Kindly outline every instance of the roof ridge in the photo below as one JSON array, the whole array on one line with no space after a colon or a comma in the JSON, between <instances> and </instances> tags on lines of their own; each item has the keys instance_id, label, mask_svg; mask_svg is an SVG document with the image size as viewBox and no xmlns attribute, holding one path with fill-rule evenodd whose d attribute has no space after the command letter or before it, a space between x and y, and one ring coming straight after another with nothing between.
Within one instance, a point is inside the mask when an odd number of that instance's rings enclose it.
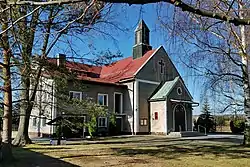
<instances>
[{"instance_id":1,"label":"roof ridge","mask_svg":"<svg viewBox=\"0 0 250 167\"><path fill-rule=\"evenodd\" d=\"M74 71L78 71L77 75L78 75L79 79L84 80L91 81L91 80L95 82L95 81L102 82L117 83L122 80L125 79L129 79L134 77L134 75L139 68L146 62L147 62L148 58L152 56L157 49L153 49L148 51L142 57L135 59L131 56L123 58L112 63L108 65L96 65L90 64L83 62L78 62L71 59L72 60L66 60L65 65L66 68ZM54 63L55 63L56 58L52 58ZM87 75L83 75L87 73L89 74Z\"/></svg>"}]
</instances>

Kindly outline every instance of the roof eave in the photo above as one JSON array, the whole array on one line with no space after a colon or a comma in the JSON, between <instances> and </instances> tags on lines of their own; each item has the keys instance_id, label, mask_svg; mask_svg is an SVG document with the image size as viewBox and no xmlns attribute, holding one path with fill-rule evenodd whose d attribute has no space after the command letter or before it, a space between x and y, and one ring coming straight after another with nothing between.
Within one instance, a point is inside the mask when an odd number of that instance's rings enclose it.
<instances>
[{"instance_id":1,"label":"roof eave","mask_svg":"<svg viewBox=\"0 0 250 167\"><path fill-rule=\"evenodd\" d=\"M82 81L97 83L102 84L112 85L117 86L123 86L121 87L126 86L118 83L114 83L102 81L97 81L85 79L78 79Z\"/></svg>"},{"instance_id":2,"label":"roof eave","mask_svg":"<svg viewBox=\"0 0 250 167\"><path fill-rule=\"evenodd\" d=\"M164 101L166 101L167 98L165 97L162 98L150 99L149 102Z\"/></svg>"},{"instance_id":3,"label":"roof eave","mask_svg":"<svg viewBox=\"0 0 250 167\"><path fill-rule=\"evenodd\" d=\"M118 82L121 83L135 80L135 77L133 76L131 77L122 79Z\"/></svg>"}]
</instances>

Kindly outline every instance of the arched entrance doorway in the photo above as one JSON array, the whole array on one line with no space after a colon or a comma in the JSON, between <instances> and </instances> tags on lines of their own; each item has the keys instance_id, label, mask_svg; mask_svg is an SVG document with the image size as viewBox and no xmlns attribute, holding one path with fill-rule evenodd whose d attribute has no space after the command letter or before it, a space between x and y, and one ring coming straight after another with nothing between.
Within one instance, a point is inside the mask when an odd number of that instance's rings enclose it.
<instances>
[{"instance_id":1,"label":"arched entrance doorway","mask_svg":"<svg viewBox=\"0 0 250 167\"><path fill-rule=\"evenodd\" d=\"M174 113L173 111L174 115L173 114L174 121L173 119L174 125L174 130L177 131L175 132L186 131L186 114L185 107L183 105L179 104L177 104L174 109Z\"/></svg>"}]
</instances>

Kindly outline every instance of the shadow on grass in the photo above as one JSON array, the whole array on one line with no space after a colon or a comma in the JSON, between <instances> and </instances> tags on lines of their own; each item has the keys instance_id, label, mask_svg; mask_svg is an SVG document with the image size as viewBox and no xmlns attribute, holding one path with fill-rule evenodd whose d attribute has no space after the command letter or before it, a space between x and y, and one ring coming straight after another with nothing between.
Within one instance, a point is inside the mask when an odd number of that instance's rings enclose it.
<instances>
[{"instance_id":1,"label":"shadow on grass","mask_svg":"<svg viewBox=\"0 0 250 167\"><path fill-rule=\"evenodd\" d=\"M64 159L67 158L74 158L87 157L91 157L106 156L111 156L115 154L109 153L105 153L107 154L104 153L102 154L90 154L92 155L85 154L75 155L61 156L60 158Z\"/></svg>"},{"instance_id":2,"label":"shadow on grass","mask_svg":"<svg viewBox=\"0 0 250 167\"><path fill-rule=\"evenodd\" d=\"M240 139L235 136L236 137L225 137L221 136L223 137L217 138L209 137L193 139L185 138L162 138L156 137L146 138L145 136L145 139L133 140L133 138L132 138L129 140L123 140L121 137L121 140L103 139L89 142L89 143L87 141L87 144L122 144L137 143L145 144L150 143L161 143L177 141L209 141L220 142L225 143L226 142L230 143L239 144L243 143L243 139Z\"/></svg>"},{"instance_id":3,"label":"shadow on grass","mask_svg":"<svg viewBox=\"0 0 250 167\"><path fill-rule=\"evenodd\" d=\"M126 155L130 156L141 155L146 155L167 159L177 159L185 157L196 156L202 156L211 155L216 157L220 157L232 159L246 158L250 158L250 150L242 146L230 145L204 145L200 143L199 144L189 143L182 144L178 144L174 143L176 144L162 145L156 145L155 147L131 148L113 148L113 151L115 151L117 155Z\"/></svg>"},{"instance_id":4,"label":"shadow on grass","mask_svg":"<svg viewBox=\"0 0 250 167\"><path fill-rule=\"evenodd\" d=\"M63 161L62 160L38 153L25 148L13 148L13 152L15 159L12 163L13 164L0 164L0 167L79 167L79 166Z\"/></svg>"},{"instance_id":5,"label":"shadow on grass","mask_svg":"<svg viewBox=\"0 0 250 167\"><path fill-rule=\"evenodd\" d=\"M36 144L39 146L35 147L31 147L32 150L37 150L35 149L42 150L56 150L54 151L59 150L68 150L73 148L63 147L62 145L62 147L47 145L42 145ZM46 147L41 147L44 146Z\"/></svg>"}]
</instances>

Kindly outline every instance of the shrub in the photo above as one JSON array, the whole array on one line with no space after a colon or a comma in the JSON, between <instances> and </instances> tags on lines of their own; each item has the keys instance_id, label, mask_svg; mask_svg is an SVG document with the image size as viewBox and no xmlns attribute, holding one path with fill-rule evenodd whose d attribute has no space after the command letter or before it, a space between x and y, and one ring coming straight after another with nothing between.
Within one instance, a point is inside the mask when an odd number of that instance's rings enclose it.
<instances>
[{"instance_id":1,"label":"shrub","mask_svg":"<svg viewBox=\"0 0 250 167\"><path fill-rule=\"evenodd\" d=\"M198 129L198 127L199 125L206 128L206 132L212 132L216 131L216 128L214 119L210 114L209 116L204 114L201 114L197 120L197 122L193 124L195 124L195 129L199 130ZM203 132L204 132L204 128L200 128L200 131Z\"/></svg>"},{"instance_id":2,"label":"shrub","mask_svg":"<svg viewBox=\"0 0 250 167\"><path fill-rule=\"evenodd\" d=\"M245 120L239 119L234 119L236 120L231 120L230 123L230 128L233 134L234 133L240 133L244 132L245 124Z\"/></svg>"}]
</instances>

